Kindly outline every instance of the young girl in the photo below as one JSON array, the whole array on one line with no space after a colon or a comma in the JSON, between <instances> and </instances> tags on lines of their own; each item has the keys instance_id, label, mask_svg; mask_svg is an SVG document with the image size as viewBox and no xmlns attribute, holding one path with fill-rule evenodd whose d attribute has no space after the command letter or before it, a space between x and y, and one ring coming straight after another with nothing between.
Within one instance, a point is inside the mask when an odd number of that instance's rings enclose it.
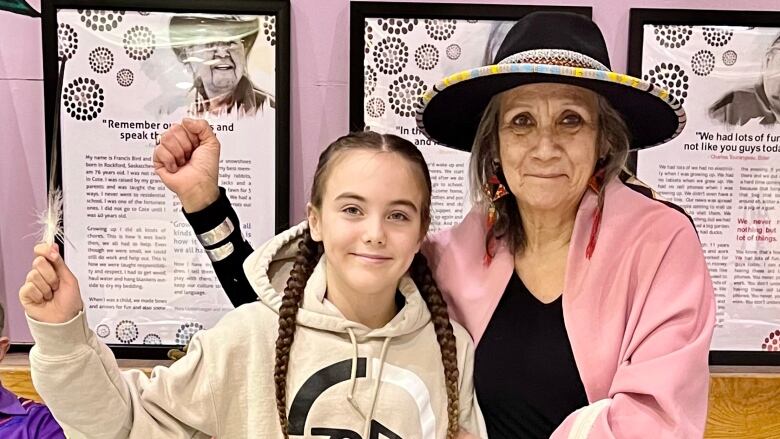
<instances>
[{"instance_id":1,"label":"young girl","mask_svg":"<svg viewBox=\"0 0 780 439\"><path fill-rule=\"evenodd\" d=\"M337 139L321 155L313 182L307 221L277 236L254 253L243 266L259 300L228 313L213 329L199 332L192 338L187 355L170 367L157 367L149 378L139 371L120 372L112 353L87 326L77 281L64 263L55 246L37 245L33 267L19 293L36 344L29 354L35 386L70 438L174 438L207 437L230 438L319 437L332 439L373 438L450 438L479 430L472 383L473 346L465 330L449 321L446 305L419 250L430 220L431 181L425 161L416 146L398 137L363 131ZM184 120L175 146L170 142L156 154L156 162L182 177L197 170L188 162L194 154L219 154L219 144L205 121ZM182 147L167 155L160 153Z\"/></svg>"}]
</instances>

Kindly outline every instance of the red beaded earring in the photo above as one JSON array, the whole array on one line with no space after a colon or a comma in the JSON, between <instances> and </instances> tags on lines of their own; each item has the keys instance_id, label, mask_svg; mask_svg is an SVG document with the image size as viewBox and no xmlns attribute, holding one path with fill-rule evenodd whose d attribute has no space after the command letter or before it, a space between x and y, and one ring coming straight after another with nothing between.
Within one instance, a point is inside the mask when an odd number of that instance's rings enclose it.
<instances>
[{"instance_id":1,"label":"red beaded earring","mask_svg":"<svg viewBox=\"0 0 780 439\"><path fill-rule=\"evenodd\" d=\"M596 242L602 216L603 207L600 202L598 207L594 213L592 221L590 237L588 245L586 249L586 258L590 259L595 249ZM597 163L595 172L589 181L588 186L597 195L599 195L603 186L606 170L604 164L606 159L602 156Z\"/></svg>"},{"instance_id":2,"label":"red beaded earring","mask_svg":"<svg viewBox=\"0 0 780 439\"><path fill-rule=\"evenodd\" d=\"M498 178L502 171L500 167L500 163L494 159L494 174L490 176L482 188L488 202L486 222L487 224L486 247L486 252L484 261L487 266L492 260L491 243L493 239L493 228L498 218L498 213L495 202L510 193L508 191L502 182L503 178Z\"/></svg>"}]
</instances>

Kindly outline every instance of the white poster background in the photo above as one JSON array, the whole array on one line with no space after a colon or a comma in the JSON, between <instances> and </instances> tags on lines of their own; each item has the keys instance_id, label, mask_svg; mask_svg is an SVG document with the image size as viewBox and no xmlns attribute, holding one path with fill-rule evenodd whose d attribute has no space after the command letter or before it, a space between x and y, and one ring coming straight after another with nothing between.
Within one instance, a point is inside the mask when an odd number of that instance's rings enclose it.
<instances>
[{"instance_id":1,"label":"white poster background","mask_svg":"<svg viewBox=\"0 0 780 439\"><path fill-rule=\"evenodd\" d=\"M638 177L653 187L664 197L685 208L695 221L715 287L717 307L717 323L711 350L780 351L780 233L780 125L760 122L766 118L755 109L764 107L763 114L773 121L772 111L757 98L763 89L762 75L770 46L780 33L780 28L673 26L645 25L644 32L642 75L671 89L673 94L684 101L688 122L682 134L671 142L639 153ZM722 115L729 102L731 115L731 124ZM780 93L770 87L769 95Z\"/></svg>"},{"instance_id":2,"label":"white poster background","mask_svg":"<svg viewBox=\"0 0 780 439\"><path fill-rule=\"evenodd\" d=\"M365 23L364 92L364 118L366 126L378 132L396 134L414 142L421 150L430 168L433 185L432 216L431 231L456 225L471 209L468 180L468 166L469 154L441 146L427 139L417 128L414 109L417 101L432 85L448 75L477 66L489 64L514 21L471 20L459 19L422 19L368 18Z\"/></svg>"},{"instance_id":3,"label":"white poster background","mask_svg":"<svg viewBox=\"0 0 780 439\"><path fill-rule=\"evenodd\" d=\"M171 13L79 10L59 10L59 55L67 57L61 111L62 172L67 263L79 280L90 327L107 343L151 344L185 344L198 329L211 327L232 307L217 280L210 263L186 221L174 194L166 189L154 173L151 160L156 138L168 125L192 114L193 76L170 48L168 29ZM241 219L244 235L254 246L273 236L275 227L275 112L268 100L255 114L226 113L205 115L222 141L220 185L226 187ZM247 56L247 72L255 90L275 91L275 63L274 16L256 16L260 32Z\"/></svg>"}]
</instances>

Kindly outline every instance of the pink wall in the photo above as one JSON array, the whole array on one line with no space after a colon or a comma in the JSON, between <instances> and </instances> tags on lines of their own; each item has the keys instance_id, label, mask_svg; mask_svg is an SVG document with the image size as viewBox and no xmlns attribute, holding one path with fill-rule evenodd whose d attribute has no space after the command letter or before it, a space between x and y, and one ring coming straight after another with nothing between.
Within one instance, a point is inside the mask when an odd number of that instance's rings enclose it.
<instances>
[{"instance_id":1,"label":"pink wall","mask_svg":"<svg viewBox=\"0 0 780 439\"><path fill-rule=\"evenodd\" d=\"M35 231L34 214L45 202L45 160L40 20L0 11L0 299L7 307L7 334L15 341L28 341L29 335L22 311L15 298L28 270L35 238L29 235ZM291 213L293 222L302 219L309 184L320 149L348 128L348 68L349 0L292 0L291 147ZM609 45L613 69L625 71L630 8L691 8L766 10L779 10L778 0L674 0L531 0L524 4L592 6L594 19L600 26ZM478 3L521 3L506 0L434 1L435 2ZM40 10L40 1L30 0L33 7Z\"/></svg>"}]
</instances>

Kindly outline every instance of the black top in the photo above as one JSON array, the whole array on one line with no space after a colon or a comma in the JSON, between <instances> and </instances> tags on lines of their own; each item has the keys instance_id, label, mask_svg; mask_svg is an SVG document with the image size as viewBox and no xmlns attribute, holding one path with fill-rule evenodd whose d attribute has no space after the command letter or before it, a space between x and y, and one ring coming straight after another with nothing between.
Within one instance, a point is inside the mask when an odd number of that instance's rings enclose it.
<instances>
[{"instance_id":1,"label":"black top","mask_svg":"<svg viewBox=\"0 0 780 439\"><path fill-rule=\"evenodd\" d=\"M564 323L561 297L546 305L532 295L517 274L514 272L475 352L474 381L477 395L490 438L548 438L570 413L588 404L586 394L576 366Z\"/></svg>"}]
</instances>

